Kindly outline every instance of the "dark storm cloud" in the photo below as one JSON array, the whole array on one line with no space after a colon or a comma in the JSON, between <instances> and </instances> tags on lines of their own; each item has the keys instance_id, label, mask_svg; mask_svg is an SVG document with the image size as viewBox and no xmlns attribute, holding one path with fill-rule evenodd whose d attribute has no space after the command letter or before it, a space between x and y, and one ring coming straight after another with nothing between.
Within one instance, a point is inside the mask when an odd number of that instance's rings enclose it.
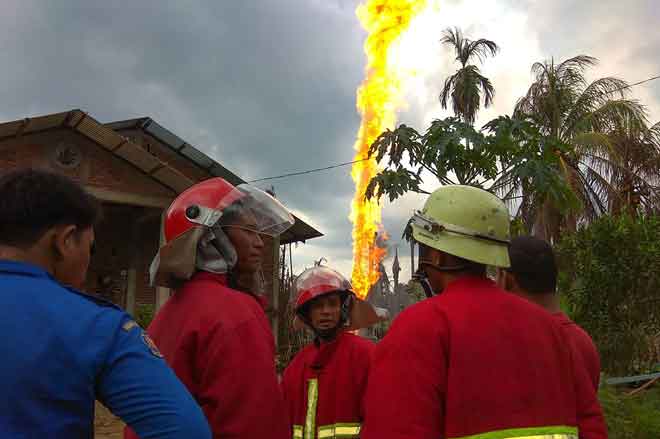
<instances>
[{"instance_id":1,"label":"dark storm cloud","mask_svg":"<svg viewBox=\"0 0 660 439\"><path fill-rule=\"evenodd\" d=\"M134 2L17 2L1 22L5 28L0 78L5 84L1 114L4 120L80 107L103 121L148 115L209 154L245 178L257 178L351 160L354 137L359 120L354 108L354 92L362 77L362 33L354 13L355 1L254 0L235 2L158 3ZM262 183L261 187L274 185L279 195L295 208L306 212L313 221L318 214L323 218L313 222L348 233L347 200L353 191L348 168L316 175Z\"/></svg>"},{"instance_id":2,"label":"dark storm cloud","mask_svg":"<svg viewBox=\"0 0 660 439\"><path fill-rule=\"evenodd\" d=\"M352 160L352 146L359 121L355 108L355 90L363 76L364 57L362 50L364 34L353 12L358 0L210 0L193 2L63 1L56 2L15 0L0 5L0 119L8 120L80 107L102 121L149 116L245 178L259 178ZM615 74L632 81L660 73L660 34L656 31L660 13L655 0L618 1L567 1L495 0L505 10L514 9L526 18L525 35L509 37L511 41L537 40L541 57L565 57L584 52L599 57L603 74ZM261 188L273 185L279 197L326 233L326 238L310 242L298 258L309 260L325 255L342 262L344 271L350 268L350 224L347 218L353 189L349 168L339 168L310 175L260 183ZM440 72L428 88L433 96L412 109L409 119L416 124L436 105L441 80L456 67L439 46L430 56L444 57ZM498 111L507 112L521 91L506 84L527 81L528 66L538 59L524 59L524 76L501 73L493 78L498 86ZM396 242L412 209L420 206L420 198L411 197L385 209L384 222ZM636 90L660 120L660 81ZM478 34L482 28L470 25L476 18L468 16L460 22L441 25L459 25ZM513 45L505 47L513 57L536 52ZM443 0L443 5L457 6L460 0ZM504 36L511 23L502 23ZM508 64L507 52L498 56Z\"/></svg>"}]
</instances>

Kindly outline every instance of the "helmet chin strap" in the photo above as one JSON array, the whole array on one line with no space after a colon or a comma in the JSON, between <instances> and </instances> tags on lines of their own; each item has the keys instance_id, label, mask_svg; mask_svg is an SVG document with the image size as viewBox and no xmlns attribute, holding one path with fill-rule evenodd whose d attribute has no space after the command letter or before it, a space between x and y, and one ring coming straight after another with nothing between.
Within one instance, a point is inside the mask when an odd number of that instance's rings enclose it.
<instances>
[{"instance_id":1,"label":"helmet chin strap","mask_svg":"<svg viewBox=\"0 0 660 439\"><path fill-rule=\"evenodd\" d=\"M412 279L417 282L421 285L425 295L428 299L434 296L434 292L431 286L427 276L420 267L413 275Z\"/></svg>"},{"instance_id":2,"label":"helmet chin strap","mask_svg":"<svg viewBox=\"0 0 660 439\"><path fill-rule=\"evenodd\" d=\"M421 286L427 298L431 298L436 294L431 285L427 275L421 266L428 266L438 271L445 272L450 272L463 271L468 267L464 264L454 265L442 265L436 264L427 260L420 260L418 270L413 275L413 280L417 281Z\"/></svg>"}]
</instances>

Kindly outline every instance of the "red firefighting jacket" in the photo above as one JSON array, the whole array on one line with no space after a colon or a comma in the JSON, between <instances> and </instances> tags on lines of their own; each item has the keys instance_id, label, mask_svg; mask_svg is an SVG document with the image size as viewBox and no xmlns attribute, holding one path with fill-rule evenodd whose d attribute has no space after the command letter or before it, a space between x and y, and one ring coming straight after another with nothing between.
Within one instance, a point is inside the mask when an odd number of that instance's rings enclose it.
<instances>
[{"instance_id":1,"label":"red firefighting jacket","mask_svg":"<svg viewBox=\"0 0 660 439\"><path fill-rule=\"evenodd\" d=\"M365 419L361 439L434 439L545 438L562 439L577 438L580 428L580 438L602 439L607 437L603 416L592 385L587 377L573 370L571 351L562 340L562 331L551 314L524 299L503 291L487 278L464 276L451 283L442 294L416 304L401 313L374 352L365 403Z\"/></svg>"},{"instance_id":2,"label":"red firefighting jacket","mask_svg":"<svg viewBox=\"0 0 660 439\"><path fill-rule=\"evenodd\" d=\"M299 352L284 372L282 386L289 411L291 428L294 439L303 439L358 438L363 415L363 397L367 382L371 354L375 345L370 341L350 333L342 332L333 342L320 344L312 343Z\"/></svg>"},{"instance_id":3,"label":"red firefighting jacket","mask_svg":"<svg viewBox=\"0 0 660 439\"><path fill-rule=\"evenodd\" d=\"M566 334L568 341L573 349L573 356L576 361L581 361L586 369L589 377L596 391L598 390L600 379L600 358L596 347L592 339L588 333L562 312L554 314L554 315Z\"/></svg>"},{"instance_id":4,"label":"red firefighting jacket","mask_svg":"<svg viewBox=\"0 0 660 439\"><path fill-rule=\"evenodd\" d=\"M290 439L287 411L275 371L275 346L269 322L259 301L252 295L229 288L225 276L199 271L162 307L149 327L148 332L169 364L203 409L215 438L250 439ZM127 431L125 438L136 438L133 434Z\"/></svg>"}]
</instances>

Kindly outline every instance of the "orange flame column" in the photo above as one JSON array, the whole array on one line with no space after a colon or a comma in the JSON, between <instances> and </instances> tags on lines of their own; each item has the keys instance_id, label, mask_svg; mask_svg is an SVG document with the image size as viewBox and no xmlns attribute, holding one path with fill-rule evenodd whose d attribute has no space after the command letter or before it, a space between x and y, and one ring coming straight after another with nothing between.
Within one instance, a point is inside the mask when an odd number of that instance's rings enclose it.
<instances>
[{"instance_id":1,"label":"orange flame column","mask_svg":"<svg viewBox=\"0 0 660 439\"><path fill-rule=\"evenodd\" d=\"M412 19L425 8L427 0L369 0L357 7L356 13L368 34L364 49L367 57L366 76L357 93L357 108L362 117L361 123L354 147L356 151L355 160L367 159L369 147L384 130L393 128L396 121L396 110L401 106L403 98L403 81L405 74L393 63L388 61L388 52L392 45L408 28ZM378 170L375 159L356 162L352 169L352 177L355 183L355 192L350 217L353 224L353 260L352 281L356 294L361 298L366 298L372 285L376 283L380 276L378 266L386 252L376 245L377 232L381 222L381 210L376 200L365 201L364 196L368 183Z\"/></svg>"}]
</instances>

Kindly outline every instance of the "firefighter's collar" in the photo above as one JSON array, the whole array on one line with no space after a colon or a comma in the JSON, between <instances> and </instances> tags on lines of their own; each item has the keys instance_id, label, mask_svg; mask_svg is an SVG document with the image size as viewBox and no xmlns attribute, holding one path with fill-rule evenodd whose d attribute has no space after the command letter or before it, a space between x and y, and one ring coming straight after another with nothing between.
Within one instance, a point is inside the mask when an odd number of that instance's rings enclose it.
<instances>
[{"instance_id":1,"label":"firefighter's collar","mask_svg":"<svg viewBox=\"0 0 660 439\"><path fill-rule=\"evenodd\" d=\"M4 273L24 275L35 277L41 277L52 278L51 274L49 273L43 268L37 265L25 262L21 262L12 260L0 260L0 273Z\"/></svg>"}]
</instances>

